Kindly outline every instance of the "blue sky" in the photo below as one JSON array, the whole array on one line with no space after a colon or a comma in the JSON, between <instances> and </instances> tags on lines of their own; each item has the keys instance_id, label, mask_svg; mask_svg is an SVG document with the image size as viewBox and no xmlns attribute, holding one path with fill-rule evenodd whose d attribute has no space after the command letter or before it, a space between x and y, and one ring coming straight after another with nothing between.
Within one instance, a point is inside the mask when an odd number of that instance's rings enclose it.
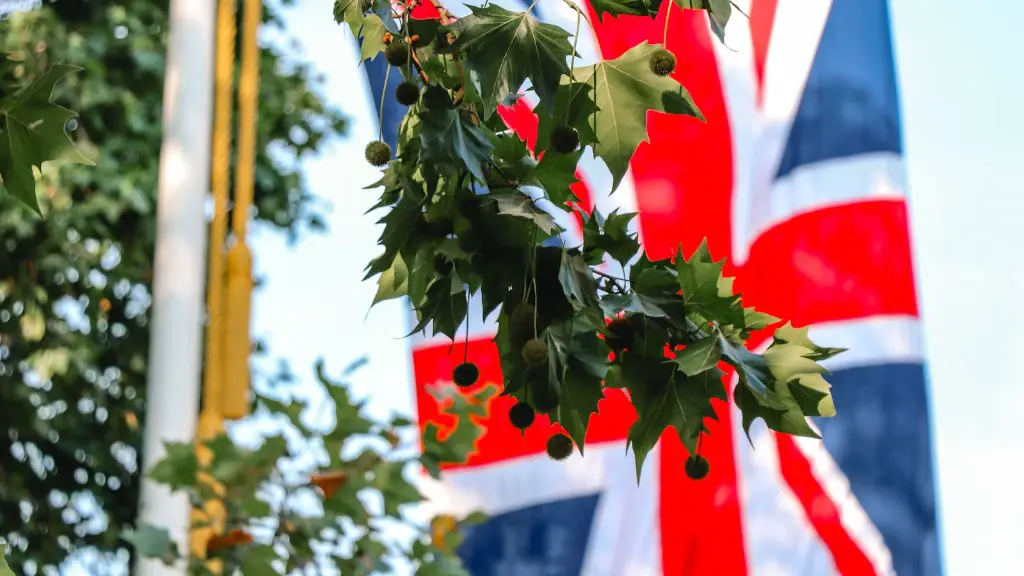
<instances>
[{"instance_id":1,"label":"blue sky","mask_svg":"<svg viewBox=\"0 0 1024 576\"><path fill-rule=\"evenodd\" d=\"M910 210L931 383L942 532L947 574L1014 575L1020 518L1024 515L1024 497L1018 487L1024 467L1024 444L1016 436L1015 416L1024 405L1024 377L1014 369L1012 358L1024 348L1024 308L1017 298L1024 293L1024 263L1016 240L1024 208L1024 119L1018 102L1024 86L1019 74L1024 46L1018 23L1024 19L1024 3L1007 0L989 2L984 10L966 11L959 0L898 0L892 7L909 179ZM411 372L401 303L380 304L366 317L376 285L360 281L365 263L377 253L375 217L362 215L376 198L361 187L376 180L376 172L361 159L365 143L376 136L376 117L349 36L331 21L331 0L306 0L289 12L288 23L303 45L303 54L327 74L327 98L350 114L351 133L305 165L312 189L332 206L329 235L309 237L293 249L266 233L255 236L256 267L269 280L255 302L255 331L304 378L309 378L314 360L322 356L336 373L352 360L366 354L371 361L353 380L358 393L370 397L374 411L412 413Z\"/></svg>"}]
</instances>

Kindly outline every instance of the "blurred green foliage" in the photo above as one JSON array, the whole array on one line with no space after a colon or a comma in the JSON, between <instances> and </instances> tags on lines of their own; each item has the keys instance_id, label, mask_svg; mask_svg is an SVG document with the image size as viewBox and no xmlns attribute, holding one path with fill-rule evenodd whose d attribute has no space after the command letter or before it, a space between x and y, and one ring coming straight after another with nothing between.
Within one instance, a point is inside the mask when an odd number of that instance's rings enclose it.
<instances>
[{"instance_id":1,"label":"blurred green foliage","mask_svg":"<svg viewBox=\"0 0 1024 576\"><path fill-rule=\"evenodd\" d=\"M104 558L127 549L118 535L135 520L147 354L155 198L159 154L168 3L164 0L62 0L0 22L0 51L22 62L10 71L19 82L31 82L35 74L60 61L84 68L58 86L56 103L79 112L77 129L71 134L77 146L96 162L95 166L47 164L37 182L36 193L46 218L41 219L9 195L0 195L0 537L9 541L11 567L28 575L59 564L74 550L94 546ZM323 220L297 164L345 129L344 117L320 96L321 76L307 64L295 60L288 48L265 46L261 57L255 211L258 222L297 239L303 230L323 230ZM265 28L283 28L278 11L287 0L265 8Z\"/></svg>"}]
</instances>

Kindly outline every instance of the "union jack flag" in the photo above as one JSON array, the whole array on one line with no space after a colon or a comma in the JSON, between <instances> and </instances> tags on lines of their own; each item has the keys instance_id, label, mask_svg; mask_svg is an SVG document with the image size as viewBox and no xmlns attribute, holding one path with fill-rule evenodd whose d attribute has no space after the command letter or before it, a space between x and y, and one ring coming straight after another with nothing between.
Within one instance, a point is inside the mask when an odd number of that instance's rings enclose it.
<instances>
[{"instance_id":1,"label":"union jack flag","mask_svg":"<svg viewBox=\"0 0 1024 576\"><path fill-rule=\"evenodd\" d=\"M906 207L899 106L886 0L752 0L729 22L724 46L713 37L706 14L663 1L657 17L598 17L586 0L577 0L596 28L581 35L578 48L583 63L614 58L641 41L661 43L669 9L668 48L679 56L675 76L689 91L708 120L650 113L648 142L640 144L624 182L611 194L611 175L588 152L581 162L575 191L585 208L638 212L638 232L651 259L670 257L681 244L688 254L707 236L714 257L726 257L746 304L810 329L816 342L850 350L828 362L838 417L815 421L824 441L777 435L755 424L750 447L734 407L721 403L702 451L712 464L708 478L694 482L683 473L684 448L670 432L651 454L638 485L624 439L635 414L625 397L609 393L591 422L586 455L555 463L542 450L550 429L536 424L523 436L506 421L511 399L495 399L479 448L466 465L447 470L443 482L425 485L434 508L458 514L484 510L491 518L470 532L460 552L473 576L678 575L715 576L940 575L928 399ZM427 387L450 381L452 368L467 355L481 367L481 382L502 382L492 319L482 318L470 308L469 347L419 335L412 342L419 421L437 417L438 408ZM528 96L500 111L507 124L529 143L537 131ZM558 1L536 6L537 17L574 31L576 14ZM403 110L391 101L383 118L384 134L394 136ZM381 94L385 62L379 57L366 70L375 95ZM446 1L446 8L458 17L468 10ZM522 10L518 0L493 2Z\"/></svg>"}]
</instances>

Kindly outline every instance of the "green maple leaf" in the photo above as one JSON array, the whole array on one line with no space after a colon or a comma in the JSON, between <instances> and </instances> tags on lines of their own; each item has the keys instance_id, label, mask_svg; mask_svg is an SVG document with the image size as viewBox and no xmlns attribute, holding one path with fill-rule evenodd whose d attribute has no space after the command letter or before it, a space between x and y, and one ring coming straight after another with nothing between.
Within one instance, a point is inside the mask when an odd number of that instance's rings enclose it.
<instances>
[{"instance_id":1,"label":"green maple leaf","mask_svg":"<svg viewBox=\"0 0 1024 576\"><path fill-rule=\"evenodd\" d=\"M576 169L583 150L579 149L568 154L558 154L552 151L545 153L539 162L532 157L524 141L513 135L499 135L490 138L494 148L492 160L499 169L497 175L503 178L512 180L514 184L537 186L543 188L552 202L557 206L562 207L566 201L574 198L569 186L578 181Z\"/></svg>"},{"instance_id":2,"label":"green maple leaf","mask_svg":"<svg viewBox=\"0 0 1024 576\"><path fill-rule=\"evenodd\" d=\"M409 271L399 253L394 260L391 267L383 272L378 279L378 289L372 302L371 306L379 302L404 296L408 294Z\"/></svg>"},{"instance_id":3,"label":"green maple leaf","mask_svg":"<svg viewBox=\"0 0 1024 576\"><path fill-rule=\"evenodd\" d=\"M636 234L629 231L629 226L636 213L619 213L617 208L605 217L597 211L590 215L584 214L583 239L585 250L592 255L591 262L600 262L603 253L607 253L614 259L623 264L630 262L640 250L640 244Z\"/></svg>"},{"instance_id":4,"label":"green maple leaf","mask_svg":"<svg viewBox=\"0 0 1024 576\"><path fill-rule=\"evenodd\" d=\"M566 125L576 129L581 147L596 143L597 139L592 122L598 110L594 98L594 91L592 83L582 83L573 81L566 75L562 79L556 91L554 104L551 110L539 107L534 110L538 117L538 131L536 143L537 150L548 150L551 132L557 125Z\"/></svg>"},{"instance_id":5,"label":"green maple leaf","mask_svg":"<svg viewBox=\"0 0 1024 576\"><path fill-rule=\"evenodd\" d=\"M244 551L241 555L242 559L239 568L239 573L243 573L249 576L274 576L278 573L273 563L282 560L272 544L254 544L246 547Z\"/></svg>"},{"instance_id":6,"label":"green maple leaf","mask_svg":"<svg viewBox=\"0 0 1024 576\"><path fill-rule=\"evenodd\" d=\"M574 307L580 307L593 308L599 305L596 295L597 286L590 268L581 255L564 251L559 274L559 280L563 288L564 293Z\"/></svg>"},{"instance_id":7,"label":"green maple leaf","mask_svg":"<svg viewBox=\"0 0 1024 576\"><path fill-rule=\"evenodd\" d=\"M447 93L442 87L430 86L422 98L422 109L420 113L421 131L421 160L425 163L433 162L452 165L455 170L464 167L480 181L484 181L483 164L489 161L493 146L488 140L485 132L473 124L465 117L465 113L454 107Z\"/></svg>"},{"instance_id":8,"label":"green maple leaf","mask_svg":"<svg viewBox=\"0 0 1024 576\"><path fill-rule=\"evenodd\" d=\"M179 552L168 531L163 528L158 528L148 524L144 524L133 531L122 534L122 538L134 547L137 553L146 558L156 558L169 565L179 558Z\"/></svg>"},{"instance_id":9,"label":"green maple leaf","mask_svg":"<svg viewBox=\"0 0 1024 576\"><path fill-rule=\"evenodd\" d=\"M682 372L688 376L693 376L716 367L721 358L720 344L718 338L714 336L709 336L686 345L684 350L676 352L673 362L677 365Z\"/></svg>"},{"instance_id":10,"label":"green maple leaf","mask_svg":"<svg viewBox=\"0 0 1024 576\"><path fill-rule=\"evenodd\" d=\"M707 10L712 29L720 41L724 43L725 28L731 16L733 4L730 0L674 0L682 9L692 9Z\"/></svg>"},{"instance_id":11,"label":"green maple leaf","mask_svg":"<svg viewBox=\"0 0 1024 576\"><path fill-rule=\"evenodd\" d=\"M500 170L498 175L504 178L510 179L517 183L525 183L532 179L537 167L538 163L530 154L525 142L514 134L489 134L489 138L493 146L492 161Z\"/></svg>"},{"instance_id":12,"label":"green maple leaf","mask_svg":"<svg viewBox=\"0 0 1024 576\"><path fill-rule=\"evenodd\" d=\"M546 152L534 171L531 181L544 189L552 203L561 208L567 201L579 201L572 192L570 186L578 181L576 174L577 165L584 150L580 149L568 154L558 154L551 151Z\"/></svg>"},{"instance_id":13,"label":"green maple leaf","mask_svg":"<svg viewBox=\"0 0 1024 576\"><path fill-rule=\"evenodd\" d=\"M784 326L778 328L774 333L774 339L776 343L789 343L799 345L812 351L808 357L816 361L822 361L837 355L845 351L847 349L839 348L827 348L821 347L811 341L808 335L808 327L798 328L793 327L791 322L787 322Z\"/></svg>"},{"instance_id":14,"label":"green maple leaf","mask_svg":"<svg viewBox=\"0 0 1024 576\"><path fill-rule=\"evenodd\" d=\"M384 40L384 34L388 31L382 19L377 14L372 14L365 16L362 20L359 35L361 41L360 54L361 59L365 61L373 59L385 49Z\"/></svg>"},{"instance_id":15,"label":"green maple leaf","mask_svg":"<svg viewBox=\"0 0 1024 576\"><path fill-rule=\"evenodd\" d=\"M773 377L776 381L775 392L787 404L787 408L792 408L791 400L796 404L803 416L832 417L837 412L830 392L831 387L823 377L829 371L808 356L815 354L813 350L796 344L788 343L782 344L775 342L763 355Z\"/></svg>"},{"instance_id":16,"label":"green maple leaf","mask_svg":"<svg viewBox=\"0 0 1024 576\"><path fill-rule=\"evenodd\" d=\"M762 418L769 428L784 433L814 438L819 437L806 421L807 416L830 417L836 413L829 385L823 376L829 373L816 359L831 353L838 353L838 349L827 349L816 346L806 336L806 329L793 329L789 327L782 332L782 337L789 337L792 341L776 339L763 355L753 354L741 344L732 342L738 334L732 333L727 336L719 332L723 358L735 367L740 377L734 396L743 413L743 425L749 436L749 427L756 418Z\"/></svg>"},{"instance_id":17,"label":"green maple leaf","mask_svg":"<svg viewBox=\"0 0 1024 576\"><path fill-rule=\"evenodd\" d=\"M704 417L715 418L714 410L710 402L712 398L724 398L724 389L721 383L722 372L715 367L690 378L676 370L674 364L661 362L651 364L627 354L619 375L637 410L638 418L630 428L627 440L634 453L638 480L645 460L666 428L673 427L683 443L691 452L695 450L697 438L703 428Z\"/></svg>"},{"instance_id":18,"label":"green maple leaf","mask_svg":"<svg viewBox=\"0 0 1024 576\"><path fill-rule=\"evenodd\" d=\"M598 403L603 397L602 381L608 370L607 356L609 351L603 341L598 338L591 322L585 316L577 315L552 325L544 333L551 352L549 359L549 376L552 385L560 391L559 407L548 414L551 420L562 425L583 454L586 432L591 415L598 411ZM515 397L525 398L523 389Z\"/></svg>"},{"instance_id":19,"label":"green maple leaf","mask_svg":"<svg viewBox=\"0 0 1024 576\"><path fill-rule=\"evenodd\" d=\"M675 276L668 269L646 269L638 274L632 283L631 290L624 294L608 294L601 299L601 307L608 315L613 316L622 311L632 314L641 314L648 317L671 319L674 323L682 324L686 323L686 311L683 299L677 294L678 284Z\"/></svg>"},{"instance_id":20,"label":"green maple leaf","mask_svg":"<svg viewBox=\"0 0 1024 576\"><path fill-rule=\"evenodd\" d=\"M512 12L494 4L482 7L470 6L471 14L457 21L449 27L458 37L450 48L464 53L468 66L478 75L485 108L485 116L489 117L509 94L516 93L528 77L543 106L552 106L561 77L569 73L567 59L572 53L568 32L556 25L538 22L527 12Z\"/></svg>"},{"instance_id":21,"label":"green maple leaf","mask_svg":"<svg viewBox=\"0 0 1024 576\"><path fill-rule=\"evenodd\" d=\"M372 480L369 485L380 492L382 496L384 511L386 515L397 517L401 514L400 507L408 504L412 504L424 500L423 495L411 484L405 479L403 474L408 461L400 460L382 462L374 468Z\"/></svg>"},{"instance_id":22,"label":"green maple leaf","mask_svg":"<svg viewBox=\"0 0 1024 576\"><path fill-rule=\"evenodd\" d=\"M655 75L650 69L649 58L661 45L650 45L645 41L635 46L614 60L607 60L592 66L577 68L573 75L575 81L584 84L594 84L597 113L589 120L598 140L593 146L595 155L604 161L612 175L612 190L616 189L627 171L631 158L639 144L647 139L647 112L651 110L692 116L704 120L703 116L686 90L675 79Z\"/></svg>"},{"instance_id":23,"label":"green maple leaf","mask_svg":"<svg viewBox=\"0 0 1024 576\"><path fill-rule=\"evenodd\" d=\"M6 560L6 543L2 540L0 540L0 576L16 576L10 568Z\"/></svg>"},{"instance_id":24,"label":"green maple leaf","mask_svg":"<svg viewBox=\"0 0 1024 576\"><path fill-rule=\"evenodd\" d=\"M354 38L358 39L360 31L362 28L364 16L362 8L362 0L335 0L334 7L334 16L335 20L339 25L343 23L347 24Z\"/></svg>"},{"instance_id":25,"label":"green maple leaf","mask_svg":"<svg viewBox=\"0 0 1024 576\"><path fill-rule=\"evenodd\" d=\"M744 326L745 314L739 298L731 293L731 279L723 283L721 274L726 260L713 261L705 239L688 260L683 257L681 249L676 258L679 286L683 293L683 298L688 311L698 313L706 320L715 322L722 326L729 325Z\"/></svg>"},{"instance_id":26,"label":"green maple leaf","mask_svg":"<svg viewBox=\"0 0 1024 576\"><path fill-rule=\"evenodd\" d=\"M467 297L462 279L458 275L454 268L448 275L439 277L427 289L424 301L420 305L416 312L420 315L419 321L410 334L424 330L428 324L432 325L432 335L443 334L449 338L454 339L456 332L466 317L468 312Z\"/></svg>"},{"instance_id":27,"label":"green maple leaf","mask_svg":"<svg viewBox=\"0 0 1024 576\"><path fill-rule=\"evenodd\" d=\"M767 327L780 321L780 319L771 315L762 312L756 311L752 308L744 308L744 325L746 330L759 330Z\"/></svg>"},{"instance_id":28,"label":"green maple leaf","mask_svg":"<svg viewBox=\"0 0 1024 576\"><path fill-rule=\"evenodd\" d=\"M58 64L45 71L27 87L0 101L0 180L8 192L38 214L42 214L35 192L35 178L32 167L41 167L44 162L60 160L92 165L92 161L77 149L66 130L69 121L77 117L73 111L52 103L54 89L57 83L68 75L82 69L74 66Z\"/></svg>"},{"instance_id":29,"label":"green maple leaf","mask_svg":"<svg viewBox=\"0 0 1024 576\"><path fill-rule=\"evenodd\" d=\"M396 257L405 247L415 235L416 224L422 214L422 208L420 202L414 199L412 195L406 195L401 198L398 203L381 218L377 223L384 224L384 229L378 243L384 247L384 253L369 263L366 274L363 279L366 280L391 268Z\"/></svg>"},{"instance_id":30,"label":"green maple leaf","mask_svg":"<svg viewBox=\"0 0 1024 576\"><path fill-rule=\"evenodd\" d=\"M772 390L771 386L774 381L769 367L764 357L748 350L742 340L734 342L718 329L716 336L720 348L721 358L735 368L738 374L740 382L748 388L754 395L759 403L763 406L775 409L785 409L785 405Z\"/></svg>"},{"instance_id":31,"label":"green maple leaf","mask_svg":"<svg viewBox=\"0 0 1024 576\"><path fill-rule=\"evenodd\" d=\"M442 408L442 414L456 417L456 424L452 429L444 430L434 422L427 422L422 436L423 444L423 454L420 460L436 479L440 463L463 464L475 447L475 443L483 436L484 430L473 418L487 417L489 401L498 393L498 387L489 384L470 395L463 394L452 384L438 386L428 387L428 392Z\"/></svg>"},{"instance_id":32,"label":"green maple leaf","mask_svg":"<svg viewBox=\"0 0 1024 576\"><path fill-rule=\"evenodd\" d=\"M150 480L163 484L173 491L192 487L196 484L199 467L194 444L190 442L179 443L175 442L164 442L166 454L152 469L148 475Z\"/></svg>"},{"instance_id":33,"label":"green maple leaf","mask_svg":"<svg viewBox=\"0 0 1024 576\"><path fill-rule=\"evenodd\" d=\"M546 234L551 234L559 228L553 217L536 206L535 202L526 194L518 193L492 193L487 196L488 200L497 204L499 213L531 220Z\"/></svg>"},{"instance_id":34,"label":"green maple leaf","mask_svg":"<svg viewBox=\"0 0 1024 576\"><path fill-rule=\"evenodd\" d=\"M605 13L615 17L622 15L653 16L657 14L661 4L661 0L592 0L591 3L596 14L601 18Z\"/></svg>"}]
</instances>

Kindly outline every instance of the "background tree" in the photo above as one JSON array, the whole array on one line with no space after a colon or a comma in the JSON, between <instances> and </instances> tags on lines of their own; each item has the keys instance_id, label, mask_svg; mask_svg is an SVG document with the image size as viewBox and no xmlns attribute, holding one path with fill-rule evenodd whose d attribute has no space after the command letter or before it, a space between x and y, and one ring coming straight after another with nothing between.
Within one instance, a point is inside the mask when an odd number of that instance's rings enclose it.
<instances>
[{"instance_id":1,"label":"background tree","mask_svg":"<svg viewBox=\"0 0 1024 576\"><path fill-rule=\"evenodd\" d=\"M189 496L201 525L210 525L202 513L203 502L220 501L227 516L206 544L205 555L190 557L185 565L190 576L211 576L216 573L254 576L273 574L339 573L348 576L415 573L419 576L469 576L455 553L466 528L486 518L477 512L461 519L445 514L434 515L426 525L409 517L407 508L424 500L407 476L425 468L437 477L439 463L463 463L483 431L475 420L486 415L497 386L486 386L470 396L461 394L451 383L430 389L448 422L444 429L433 425L420 444L413 422L399 415L380 420L365 415L365 402L353 399L346 384L328 376L322 363L316 364L316 375L325 400L311 407L297 398L274 398L257 394L257 403L281 425L273 432L264 434L250 445L242 445L223 434L206 442L213 456L207 466L199 465L192 443L169 443L167 456L152 469L151 478ZM182 557L164 527L143 525L125 536L142 555L173 563ZM211 572L211 561L220 563L221 571Z\"/></svg>"},{"instance_id":2,"label":"background tree","mask_svg":"<svg viewBox=\"0 0 1024 576\"><path fill-rule=\"evenodd\" d=\"M30 573L62 562L74 549L91 546L107 554L123 547L118 534L135 519L148 340L151 269L166 39L167 1L62 0L0 23L0 50L19 61L5 70L11 83L25 85L53 63L62 61L84 68L57 86L57 103L80 112L72 139L96 166L64 165L58 170L47 164L36 189L46 219L38 218L8 194L0 194L0 537L9 540L13 569ZM255 200L256 219L296 239L301 231L324 228L296 161L344 131L343 117L322 100L317 72L276 46L262 50ZM275 6L267 6L264 19L267 28L283 28Z\"/></svg>"}]
</instances>

